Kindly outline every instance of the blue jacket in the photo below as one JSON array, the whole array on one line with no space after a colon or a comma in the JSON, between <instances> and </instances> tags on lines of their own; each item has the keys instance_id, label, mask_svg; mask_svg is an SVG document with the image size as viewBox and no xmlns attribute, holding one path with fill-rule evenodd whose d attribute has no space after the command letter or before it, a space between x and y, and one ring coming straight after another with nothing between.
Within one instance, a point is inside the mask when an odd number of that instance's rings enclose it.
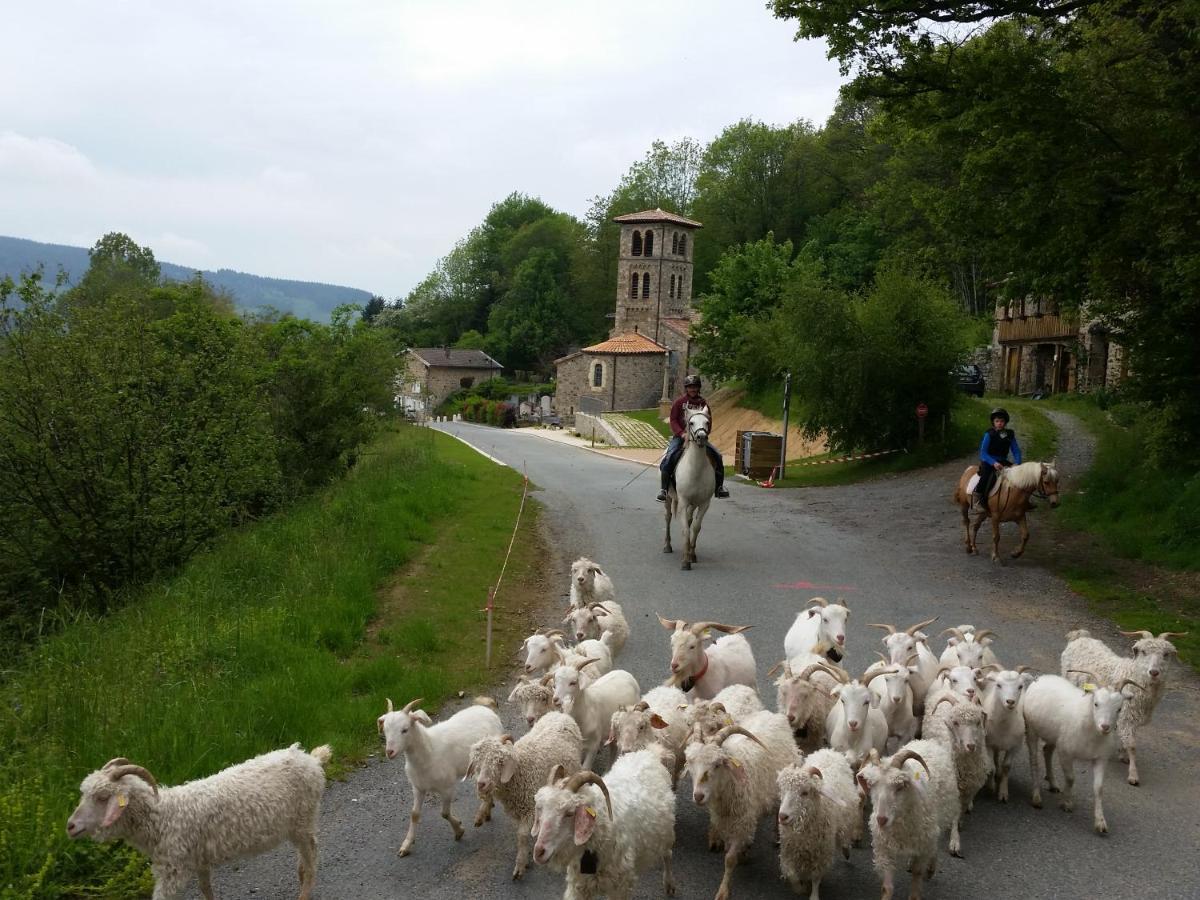
<instances>
[{"instance_id":1,"label":"blue jacket","mask_svg":"<svg viewBox=\"0 0 1200 900\"><path fill-rule=\"evenodd\" d=\"M989 445L993 432L990 428L983 436L980 447L980 459L991 466L998 462L1002 463L1006 461L1007 453L1003 459L989 453ZM1005 429L1009 439L1009 449L1016 464L1020 464L1022 460L1022 453L1015 435L1011 430Z\"/></svg>"}]
</instances>

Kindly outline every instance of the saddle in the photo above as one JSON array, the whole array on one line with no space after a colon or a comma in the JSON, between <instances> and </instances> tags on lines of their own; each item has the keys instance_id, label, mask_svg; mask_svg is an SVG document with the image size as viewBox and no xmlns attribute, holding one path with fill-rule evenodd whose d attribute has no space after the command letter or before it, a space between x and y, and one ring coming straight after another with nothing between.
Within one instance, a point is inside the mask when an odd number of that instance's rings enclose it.
<instances>
[{"instance_id":1,"label":"saddle","mask_svg":"<svg viewBox=\"0 0 1200 900\"><path fill-rule=\"evenodd\" d=\"M977 472L969 480L966 489L968 496L975 494L981 476ZM997 493L999 489L1001 481L999 472L993 479L988 494L989 498Z\"/></svg>"}]
</instances>

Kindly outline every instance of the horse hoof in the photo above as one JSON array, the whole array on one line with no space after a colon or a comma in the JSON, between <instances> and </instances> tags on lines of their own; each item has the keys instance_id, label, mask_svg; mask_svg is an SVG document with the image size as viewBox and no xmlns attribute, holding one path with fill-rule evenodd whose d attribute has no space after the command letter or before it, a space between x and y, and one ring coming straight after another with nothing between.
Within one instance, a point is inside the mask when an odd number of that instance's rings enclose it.
<instances>
[{"instance_id":1,"label":"horse hoof","mask_svg":"<svg viewBox=\"0 0 1200 900\"><path fill-rule=\"evenodd\" d=\"M691 568L691 563L685 561L681 566L682 571L683 570L690 570Z\"/></svg>"},{"instance_id":2,"label":"horse hoof","mask_svg":"<svg viewBox=\"0 0 1200 900\"><path fill-rule=\"evenodd\" d=\"M673 551L672 547L667 546L669 547L664 547L662 552L668 554L672 553Z\"/></svg>"}]
</instances>

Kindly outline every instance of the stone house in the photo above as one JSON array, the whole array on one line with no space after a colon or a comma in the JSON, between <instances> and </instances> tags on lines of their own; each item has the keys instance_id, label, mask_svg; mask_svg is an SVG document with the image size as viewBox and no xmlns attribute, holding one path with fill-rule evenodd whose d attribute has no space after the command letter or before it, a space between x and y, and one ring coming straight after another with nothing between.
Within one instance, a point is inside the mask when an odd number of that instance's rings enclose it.
<instances>
[{"instance_id":1,"label":"stone house","mask_svg":"<svg viewBox=\"0 0 1200 900\"><path fill-rule=\"evenodd\" d=\"M1015 394L1053 393L1116 387L1127 373L1124 349L1112 340L1110 332L1099 320L1062 311L1049 299L1027 298L997 302L992 346L993 364L989 369L987 385L989 390Z\"/></svg>"},{"instance_id":2,"label":"stone house","mask_svg":"<svg viewBox=\"0 0 1200 900\"><path fill-rule=\"evenodd\" d=\"M607 340L569 354L555 361L557 386L555 403L559 415L570 419L583 402L585 412L648 408L670 400L682 390L682 377L693 372L690 330L696 315L691 303L695 233L702 224L659 208L616 217L614 221L621 225L614 325Z\"/></svg>"},{"instance_id":3,"label":"stone house","mask_svg":"<svg viewBox=\"0 0 1200 900\"><path fill-rule=\"evenodd\" d=\"M404 410L430 414L452 393L460 388L473 386L501 375L503 366L483 351L440 347L436 348L413 348L407 351L404 369L399 378L398 402Z\"/></svg>"}]
</instances>

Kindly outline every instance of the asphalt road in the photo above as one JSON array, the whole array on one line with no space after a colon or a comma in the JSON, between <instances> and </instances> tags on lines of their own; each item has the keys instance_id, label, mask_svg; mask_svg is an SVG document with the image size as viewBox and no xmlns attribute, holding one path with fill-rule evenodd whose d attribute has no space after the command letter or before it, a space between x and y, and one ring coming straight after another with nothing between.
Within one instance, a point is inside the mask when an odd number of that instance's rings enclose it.
<instances>
[{"instance_id":1,"label":"asphalt road","mask_svg":"<svg viewBox=\"0 0 1200 900\"><path fill-rule=\"evenodd\" d=\"M882 634L867 622L909 624L939 613L938 627L968 623L997 632L996 655L1011 668L1022 662L1055 673L1066 630L1085 626L1115 647L1127 646L1112 625L1091 615L1085 602L1039 565L1039 520L1054 513L1041 509L1032 516L1033 535L1026 558L1000 566L963 554L956 510L948 500L961 463L850 487L767 491L731 481L731 499L713 501L698 544L699 562L691 572L681 572L678 530L675 555L662 554L663 517L653 470L622 489L640 466L519 433L457 423L441 427L515 467L525 466L537 485L558 567L581 554L597 559L612 576L634 632L617 664L634 673L645 691L667 677L668 638L653 615L755 624L748 634L757 656L760 690L773 706L774 689L765 673L782 655L782 639L796 612L814 595L843 596L851 609L847 665L859 671L873 659ZM1005 900L1200 897L1199 680L1176 665L1172 686L1138 745L1142 787L1129 787L1115 759L1108 769L1105 807L1111 833L1103 838L1092 833L1090 775L1080 769L1073 815L1058 810L1053 794L1041 812L1030 808L1028 766L1022 752L1014 766L1007 806L982 791L963 829L964 860L950 858L944 847L926 897ZM468 831L458 844L434 807L427 805L411 857L396 857L412 800L401 762L379 760L329 789L323 806L318 898L396 898L552 898L563 894L562 876L532 866L522 882L509 881L514 851L513 827L498 805L492 823L479 830L470 827L475 801L472 787L461 785L455 809ZM723 859L705 850L706 814L690 800L690 782L681 778L677 809L676 876L681 898L707 898L716 893ZM288 846L216 874L217 897L295 898L295 855ZM748 858L735 874L733 892L743 897L792 896L780 876L775 850L765 824ZM832 900L878 896L879 885L868 845L835 868L822 885L822 897ZM1090 448L1067 420L1059 458L1084 465ZM658 872L642 877L636 897L662 897ZM512 712L502 703L501 715L521 734ZM908 876L899 874L896 892L903 897ZM1006 532L1003 546L1011 547L1016 530ZM503 701L513 678L495 692Z\"/></svg>"}]
</instances>

